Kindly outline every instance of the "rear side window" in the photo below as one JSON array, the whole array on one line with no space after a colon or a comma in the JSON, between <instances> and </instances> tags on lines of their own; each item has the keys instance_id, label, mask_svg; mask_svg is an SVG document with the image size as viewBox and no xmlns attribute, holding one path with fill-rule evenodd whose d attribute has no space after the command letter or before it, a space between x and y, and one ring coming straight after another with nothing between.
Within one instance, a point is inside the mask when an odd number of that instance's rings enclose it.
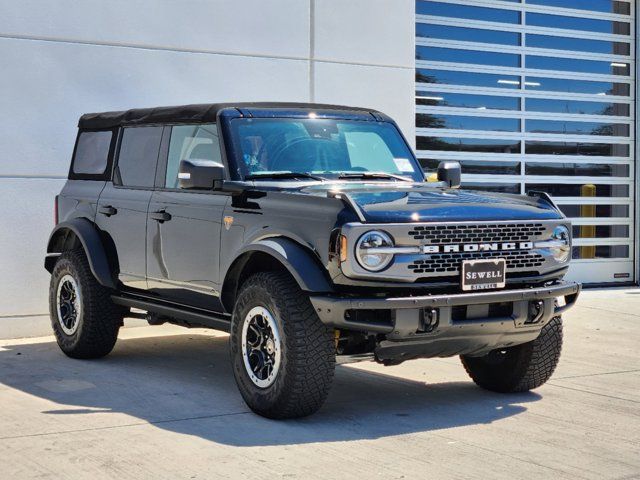
<instances>
[{"instance_id":1,"label":"rear side window","mask_svg":"<svg viewBox=\"0 0 640 480\"><path fill-rule=\"evenodd\" d=\"M110 148L113 134L112 131L86 131L79 134L73 164L72 173L80 176L87 175L100 175L104 174L107 167Z\"/></svg>"},{"instance_id":2,"label":"rear side window","mask_svg":"<svg viewBox=\"0 0 640 480\"><path fill-rule=\"evenodd\" d=\"M124 129L122 136L117 164L114 177L114 183L123 186L148 188L153 187L163 128L159 127L133 127Z\"/></svg>"}]
</instances>

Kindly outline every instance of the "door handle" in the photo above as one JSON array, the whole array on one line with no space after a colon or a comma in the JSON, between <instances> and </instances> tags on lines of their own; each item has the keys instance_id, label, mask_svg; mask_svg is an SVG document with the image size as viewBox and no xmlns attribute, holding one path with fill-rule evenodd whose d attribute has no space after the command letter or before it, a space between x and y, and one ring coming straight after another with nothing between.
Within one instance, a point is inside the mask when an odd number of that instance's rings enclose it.
<instances>
[{"instance_id":1,"label":"door handle","mask_svg":"<svg viewBox=\"0 0 640 480\"><path fill-rule=\"evenodd\" d=\"M172 217L169 213L163 210L159 211L158 211L150 213L150 218L159 222L159 223L163 223L166 221L170 221Z\"/></svg>"},{"instance_id":2,"label":"door handle","mask_svg":"<svg viewBox=\"0 0 640 480\"><path fill-rule=\"evenodd\" d=\"M106 206L101 206L98 208L98 212L108 217L112 216L117 214L117 209L110 205Z\"/></svg>"}]
</instances>

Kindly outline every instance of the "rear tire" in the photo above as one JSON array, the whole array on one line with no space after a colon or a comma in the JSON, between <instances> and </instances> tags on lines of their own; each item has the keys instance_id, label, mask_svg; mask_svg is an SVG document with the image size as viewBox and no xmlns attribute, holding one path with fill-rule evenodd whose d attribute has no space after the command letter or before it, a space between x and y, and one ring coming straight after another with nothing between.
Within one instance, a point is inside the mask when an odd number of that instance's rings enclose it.
<instances>
[{"instance_id":1,"label":"rear tire","mask_svg":"<svg viewBox=\"0 0 640 480\"><path fill-rule=\"evenodd\" d=\"M50 315L53 329L59 347L68 356L73 358L88 359L102 357L110 353L116 342L119 329L123 322L124 310L111 302L111 291L98 283L92 273L84 251L80 250L71 250L63 253L56 263L51 278L49 296Z\"/></svg>"},{"instance_id":2,"label":"rear tire","mask_svg":"<svg viewBox=\"0 0 640 480\"><path fill-rule=\"evenodd\" d=\"M331 329L322 324L306 295L288 274L280 272L266 272L253 275L243 284L234 308L231 327L230 350L234 375L241 395L251 410L260 415L274 419L297 418L312 414L321 407L330 390L335 368L335 347Z\"/></svg>"},{"instance_id":3,"label":"rear tire","mask_svg":"<svg viewBox=\"0 0 640 480\"><path fill-rule=\"evenodd\" d=\"M513 347L495 350L482 357L461 356L462 363L468 374L477 385L487 390L504 393L522 392L537 388L546 382L552 375L559 361L562 345L563 334L561 316L554 318L542 328L541 332L537 339L531 342Z\"/></svg>"}]
</instances>

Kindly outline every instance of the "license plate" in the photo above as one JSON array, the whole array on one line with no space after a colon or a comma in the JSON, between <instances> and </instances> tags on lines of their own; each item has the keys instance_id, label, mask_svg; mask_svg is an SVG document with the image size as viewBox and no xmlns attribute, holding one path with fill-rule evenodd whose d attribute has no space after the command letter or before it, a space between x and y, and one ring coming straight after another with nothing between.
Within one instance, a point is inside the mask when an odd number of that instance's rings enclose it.
<instances>
[{"instance_id":1,"label":"license plate","mask_svg":"<svg viewBox=\"0 0 640 480\"><path fill-rule=\"evenodd\" d=\"M463 291L478 290L496 289L505 287L506 259L492 259L490 260L471 260L462 262L461 286Z\"/></svg>"}]
</instances>

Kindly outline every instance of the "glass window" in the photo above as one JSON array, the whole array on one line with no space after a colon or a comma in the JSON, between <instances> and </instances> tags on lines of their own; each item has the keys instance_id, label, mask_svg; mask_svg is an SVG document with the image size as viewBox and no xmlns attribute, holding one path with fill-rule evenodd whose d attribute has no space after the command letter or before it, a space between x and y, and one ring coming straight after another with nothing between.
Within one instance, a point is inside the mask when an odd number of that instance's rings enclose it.
<instances>
[{"instance_id":1,"label":"glass window","mask_svg":"<svg viewBox=\"0 0 640 480\"><path fill-rule=\"evenodd\" d=\"M629 185L593 184L570 184L566 183L562 184L536 184L526 184L526 191L533 190L541 190L546 192L553 196L560 197L614 197L616 198L629 197Z\"/></svg>"},{"instance_id":2,"label":"glass window","mask_svg":"<svg viewBox=\"0 0 640 480\"><path fill-rule=\"evenodd\" d=\"M560 121L544 120L526 120L526 131L532 133L570 134L579 135L618 136L629 136L629 124L617 124L594 122Z\"/></svg>"},{"instance_id":3,"label":"glass window","mask_svg":"<svg viewBox=\"0 0 640 480\"><path fill-rule=\"evenodd\" d=\"M472 190L476 190L516 194L520 194L520 184L514 183L480 182L462 182L462 188Z\"/></svg>"},{"instance_id":4,"label":"glass window","mask_svg":"<svg viewBox=\"0 0 640 480\"><path fill-rule=\"evenodd\" d=\"M573 225L573 238L629 238L630 230L628 225Z\"/></svg>"},{"instance_id":5,"label":"glass window","mask_svg":"<svg viewBox=\"0 0 640 480\"><path fill-rule=\"evenodd\" d=\"M590 218L595 217L618 218L629 218L630 209L628 205L590 205L561 205L559 206L562 212L569 218Z\"/></svg>"},{"instance_id":6,"label":"glass window","mask_svg":"<svg viewBox=\"0 0 640 480\"><path fill-rule=\"evenodd\" d=\"M418 46L416 48L416 60L475 64L511 67L520 67L520 55L494 52L467 50L447 48Z\"/></svg>"},{"instance_id":7,"label":"glass window","mask_svg":"<svg viewBox=\"0 0 640 480\"><path fill-rule=\"evenodd\" d=\"M287 173L305 173L330 178L337 178L348 174L354 178L366 172L380 172L406 176L416 181L425 181L422 171L411 151L394 124L384 122L326 119L242 118L231 121L231 135L235 154L231 157L240 160L237 169L242 178Z\"/></svg>"},{"instance_id":8,"label":"glass window","mask_svg":"<svg viewBox=\"0 0 640 480\"><path fill-rule=\"evenodd\" d=\"M588 60L567 58L527 55L525 60L527 68L560 71L565 71L611 75L629 75L630 70L628 63L620 62L622 63L615 62Z\"/></svg>"},{"instance_id":9,"label":"glass window","mask_svg":"<svg viewBox=\"0 0 640 480\"><path fill-rule=\"evenodd\" d=\"M630 114L630 105L617 103L599 102L579 101L559 99L548 99L528 98L526 101L526 110L533 112L545 112L594 115L602 115L621 116L628 117Z\"/></svg>"},{"instance_id":10,"label":"glass window","mask_svg":"<svg viewBox=\"0 0 640 480\"><path fill-rule=\"evenodd\" d=\"M520 77L516 76L455 71L427 69L419 68L416 72L416 82L435 84L442 84L468 86L491 87L497 88L516 89L520 89Z\"/></svg>"},{"instance_id":11,"label":"glass window","mask_svg":"<svg viewBox=\"0 0 640 480\"><path fill-rule=\"evenodd\" d=\"M606 82L552 78L532 77L526 77L525 84L525 88L528 90L561 92L591 94L603 96L630 96L630 85L626 83Z\"/></svg>"},{"instance_id":12,"label":"glass window","mask_svg":"<svg viewBox=\"0 0 640 480\"><path fill-rule=\"evenodd\" d=\"M181 160L193 159L204 160L210 160L222 163L217 129L215 124L202 124L198 125L190 125L176 126L172 127L165 180L165 188L178 188L179 184L178 179L178 171Z\"/></svg>"},{"instance_id":13,"label":"glass window","mask_svg":"<svg viewBox=\"0 0 640 480\"><path fill-rule=\"evenodd\" d=\"M520 13L513 10L480 7L447 3L428 1L416 1L416 13L423 15L442 16L455 18L518 24L520 23Z\"/></svg>"},{"instance_id":14,"label":"glass window","mask_svg":"<svg viewBox=\"0 0 640 480\"><path fill-rule=\"evenodd\" d=\"M572 253L572 258L575 259L612 258L629 258L629 246L625 245L600 245L593 247L574 247Z\"/></svg>"},{"instance_id":15,"label":"glass window","mask_svg":"<svg viewBox=\"0 0 640 480\"><path fill-rule=\"evenodd\" d=\"M526 25L565 29L624 35L630 35L630 24L626 22L621 22L588 18L544 14L529 12L526 16Z\"/></svg>"},{"instance_id":16,"label":"glass window","mask_svg":"<svg viewBox=\"0 0 640 480\"><path fill-rule=\"evenodd\" d=\"M123 132L114 182L119 185L135 187L153 187L158 156L163 127L134 127L125 128Z\"/></svg>"},{"instance_id":17,"label":"glass window","mask_svg":"<svg viewBox=\"0 0 640 480\"><path fill-rule=\"evenodd\" d=\"M463 174L496 175L519 175L520 173L521 163L516 161L493 161L489 160L485 161L481 160L462 160L460 162ZM432 171L436 171L439 163L444 160L438 159L420 159L421 163L426 170Z\"/></svg>"},{"instance_id":18,"label":"glass window","mask_svg":"<svg viewBox=\"0 0 640 480\"><path fill-rule=\"evenodd\" d=\"M610 0L535 0L527 0L527 4L533 4L565 8L586 10L609 13L628 15L630 14L630 3L622 1Z\"/></svg>"},{"instance_id":19,"label":"glass window","mask_svg":"<svg viewBox=\"0 0 640 480\"><path fill-rule=\"evenodd\" d=\"M551 155L564 155L587 156L605 156L628 157L630 152L630 147L626 144L587 143L569 142L554 142L532 141L526 141L525 146L526 154Z\"/></svg>"},{"instance_id":20,"label":"glass window","mask_svg":"<svg viewBox=\"0 0 640 480\"><path fill-rule=\"evenodd\" d=\"M474 117L469 116L447 115L423 114L416 114L416 126L422 128L442 128L468 130L501 131L520 131L520 120L508 118Z\"/></svg>"},{"instance_id":21,"label":"glass window","mask_svg":"<svg viewBox=\"0 0 640 480\"><path fill-rule=\"evenodd\" d=\"M420 105L439 106L466 108L473 108L481 110L520 110L520 99L517 97L506 97L487 95L464 94L441 92L416 91L416 104Z\"/></svg>"},{"instance_id":22,"label":"glass window","mask_svg":"<svg viewBox=\"0 0 640 480\"><path fill-rule=\"evenodd\" d=\"M416 36L426 38L453 40L493 44L498 44L520 46L520 34L513 32L507 32L490 29L467 28L433 24L416 23Z\"/></svg>"},{"instance_id":23,"label":"glass window","mask_svg":"<svg viewBox=\"0 0 640 480\"><path fill-rule=\"evenodd\" d=\"M505 153L520 153L521 149L521 142L514 140L486 139L446 137L429 137L419 136L417 139L417 148L420 150L438 150L447 151L470 152Z\"/></svg>"},{"instance_id":24,"label":"glass window","mask_svg":"<svg viewBox=\"0 0 640 480\"><path fill-rule=\"evenodd\" d=\"M525 173L529 175L544 175L567 176L592 176L615 177L628 177L630 170L629 165L619 164L596 164L574 163L542 162L532 162L526 164Z\"/></svg>"},{"instance_id":25,"label":"glass window","mask_svg":"<svg viewBox=\"0 0 640 480\"><path fill-rule=\"evenodd\" d=\"M561 50L580 51L592 53L596 53L622 55L630 55L630 43L574 38L532 34L527 34L526 43L528 47L532 47Z\"/></svg>"},{"instance_id":26,"label":"glass window","mask_svg":"<svg viewBox=\"0 0 640 480\"><path fill-rule=\"evenodd\" d=\"M86 131L80 133L77 143L73 164L73 173L81 175L99 175L105 173L108 161L108 156L112 138L112 131Z\"/></svg>"}]
</instances>

